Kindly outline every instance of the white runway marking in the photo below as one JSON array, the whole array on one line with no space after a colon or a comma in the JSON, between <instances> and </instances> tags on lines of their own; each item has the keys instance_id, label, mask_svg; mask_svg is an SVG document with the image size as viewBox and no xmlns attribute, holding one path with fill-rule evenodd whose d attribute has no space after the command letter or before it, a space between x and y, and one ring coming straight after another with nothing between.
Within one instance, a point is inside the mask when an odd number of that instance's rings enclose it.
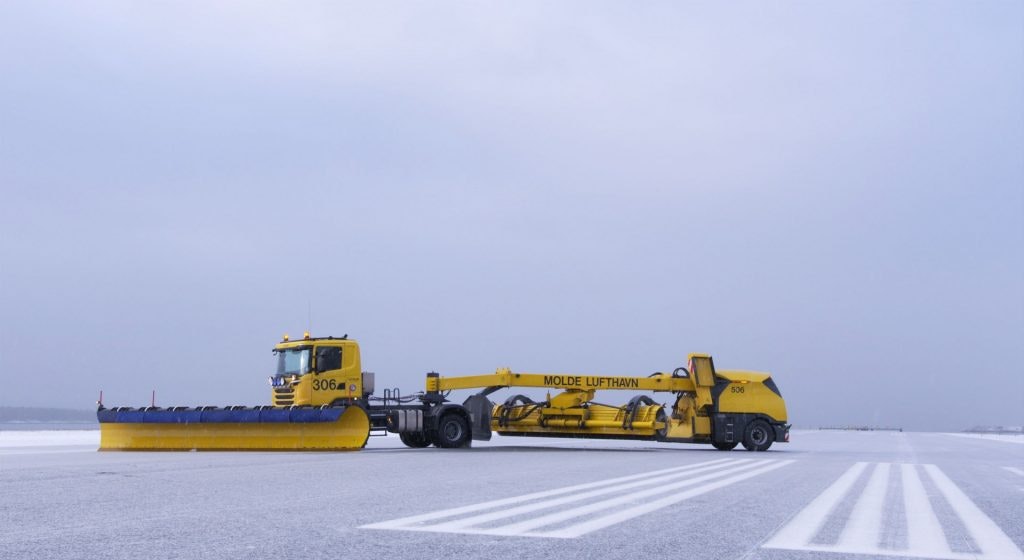
<instances>
[{"instance_id":1,"label":"white runway marking","mask_svg":"<svg viewBox=\"0 0 1024 560\"><path fill-rule=\"evenodd\" d=\"M853 548L864 542L875 546L879 539L890 470L890 465L886 462L877 466L872 474L867 486L861 494L839 539L838 546L844 548Z\"/></svg>"},{"instance_id":2,"label":"white runway marking","mask_svg":"<svg viewBox=\"0 0 1024 560\"><path fill-rule=\"evenodd\" d=\"M794 461L758 461L750 459L731 460L723 459L649 472L546 491L366 525L361 528L454 533L560 538L574 538L742 481L788 465ZM608 497L566 509L558 508L564 505L612 495ZM672 491L694 487L677 493ZM548 511L535 516L530 513Z\"/></svg>"},{"instance_id":3,"label":"white runway marking","mask_svg":"<svg viewBox=\"0 0 1024 560\"><path fill-rule=\"evenodd\" d=\"M884 548L881 542L883 521L888 507L893 505L895 492L889 492L891 464L883 463L875 465L865 486L858 496L851 495L851 491L866 469L866 463L856 463L798 514L762 547L769 548L816 551L835 553L898 556L958 560L1024 560L1024 554L995 523L982 511L936 465L923 465L923 470L961 522L973 541L980 548L979 552L958 552L951 549L946 535L932 505L919 471L914 464L901 464L899 481L907 530L906 548ZM814 541L830 517L845 500L856 500L853 508L848 515L836 544L820 544L822 540Z\"/></svg>"},{"instance_id":4,"label":"white runway marking","mask_svg":"<svg viewBox=\"0 0 1024 560\"><path fill-rule=\"evenodd\" d=\"M1024 558L1024 555L1001 529L962 492L947 476L934 465L924 465L925 470L929 473L939 490L945 497L956 512L978 545L983 548L985 558L996 558L1008 560L1012 558Z\"/></svg>"},{"instance_id":5,"label":"white runway marking","mask_svg":"<svg viewBox=\"0 0 1024 560\"><path fill-rule=\"evenodd\" d=\"M848 492L865 468L867 463L857 462L828 488L798 514L764 546L772 548L798 549L810 541L820 530L824 524L829 514Z\"/></svg>"},{"instance_id":6,"label":"white runway marking","mask_svg":"<svg viewBox=\"0 0 1024 560\"><path fill-rule=\"evenodd\" d=\"M1023 470L1019 468L1006 466L1007 467L1002 467L1006 470L1012 473L1022 476L1024 476L1024 470Z\"/></svg>"},{"instance_id":7,"label":"white runway marking","mask_svg":"<svg viewBox=\"0 0 1024 560\"><path fill-rule=\"evenodd\" d=\"M920 478L917 474L914 464L902 464L901 468L904 505L907 521L908 549L921 552L925 556L938 556L944 553L948 547L947 540Z\"/></svg>"}]
</instances>

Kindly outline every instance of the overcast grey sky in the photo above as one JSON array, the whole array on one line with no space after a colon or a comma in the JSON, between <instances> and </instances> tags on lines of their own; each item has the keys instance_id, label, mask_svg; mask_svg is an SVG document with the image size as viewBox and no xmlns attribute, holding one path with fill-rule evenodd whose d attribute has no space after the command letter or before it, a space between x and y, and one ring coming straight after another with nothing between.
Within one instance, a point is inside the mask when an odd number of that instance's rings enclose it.
<instances>
[{"instance_id":1,"label":"overcast grey sky","mask_svg":"<svg viewBox=\"0 0 1024 560\"><path fill-rule=\"evenodd\" d=\"M855 423L939 430L1024 422L1024 11L1022 2L875 2L741 3L613 2L401 3L11 2L0 6L0 405L90 408L101 388L110 405L146 405L153 388L161 405L267 404L272 346L284 332L299 336L311 320L314 335L349 334L361 342L365 369L377 372L379 385L421 390L424 372L485 373L506 365L518 370L643 375L680 366L689 352L712 352L719 367L773 371L798 427Z\"/></svg>"}]
</instances>

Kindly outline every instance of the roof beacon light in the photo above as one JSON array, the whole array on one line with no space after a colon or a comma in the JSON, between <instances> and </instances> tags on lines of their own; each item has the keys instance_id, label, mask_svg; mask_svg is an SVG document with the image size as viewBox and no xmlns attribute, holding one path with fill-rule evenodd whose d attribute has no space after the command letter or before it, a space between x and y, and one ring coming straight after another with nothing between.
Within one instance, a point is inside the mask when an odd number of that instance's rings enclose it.
<instances>
[{"instance_id":1,"label":"roof beacon light","mask_svg":"<svg viewBox=\"0 0 1024 560\"><path fill-rule=\"evenodd\" d=\"M310 340L310 333L307 331L305 331L304 334L304 339L308 340L309 338Z\"/></svg>"},{"instance_id":2,"label":"roof beacon light","mask_svg":"<svg viewBox=\"0 0 1024 560\"><path fill-rule=\"evenodd\" d=\"M288 342L289 340L289 336L287 333L283 335L283 340L284 342Z\"/></svg>"}]
</instances>

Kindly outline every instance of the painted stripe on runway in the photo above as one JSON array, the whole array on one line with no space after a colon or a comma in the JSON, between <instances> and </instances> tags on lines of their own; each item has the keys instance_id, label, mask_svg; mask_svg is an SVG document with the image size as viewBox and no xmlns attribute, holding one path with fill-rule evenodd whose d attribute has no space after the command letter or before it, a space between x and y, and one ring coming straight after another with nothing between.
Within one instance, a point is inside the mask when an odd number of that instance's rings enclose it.
<instances>
[{"instance_id":1,"label":"painted stripe on runway","mask_svg":"<svg viewBox=\"0 0 1024 560\"><path fill-rule=\"evenodd\" d=\"M1024 476L1024 470L1015 467L1005 466L1004 469L1012 473L1022 476Z\"/></svg>"},{"instance_id":2,"label":"painted stripe on runway","mask_svg":"<svg viewBox=\"0 0 1024 560\"><path fill-rule=\"evenodd\" d=\"M1024 554L997 525L979 508L935 465L925 465L924 468L938 488L956 512L976 543L983 548L985 558L995 558L1007 560L1024 559Z\"/></svg>"},{"instance_id":3,"label":"painted stripe on runway","mask_svg":"<svg viewBox=\"0 0 1024 560\"><path fill-rule=\"evenodd\" d=\"M679 494L670 496L644 504L576 524L572 526L538 535L565 538L575 538L599 529L605 528L625 521L721 488L733 485L737 483L791 464L793 460L771 462L754 470L701 486Z\"/></svg>"},{"instance_id":4,"label":"painted stripe on runway","mask_svg":"<svg viewBox=\"0 0 1024 560\"><path fill-rule=\"evenodd\" d=\"M688 478L692 475L710 470L720 470L724 467L742 466L751 460L741 460L736 462L716 465L710 465L656 477L647 478L624 484L619 484L608 486L594 490L531 503L521 506L503 509L486 514L472 516L432 526L430 530L444 532L456 532L460 529L472 526L478 526L495 520L509 518L544 509L549 509L563 504L581 501L594 497L646 486L658 485L656 491L660 490L661 485L670 481L686 477L685 483L692 484L707 477Z\"/></svg>"},{"instance_id":5,"label":"painted stripe on runway","mask_svg":"<svg viewBox=\"0 0 1024 560\"><path fill-rule=\"evenodd\" d=\"M876 465L867 485L857 501L843 530L838 540L837 546L844 548L856 546L862 543L875 545L879 542L890 468L888 462Z\"/></svg>"},{"instance_id":6,"label":"painted stripe on runway","mask_svg":"<svg viewBox=\"0 0 1024 560\"><path fill-rule=\"evenodd\" d=\"M881 542L882 524L887 511L897 502L890 495L890 465L886 463L875 465L863 490L856 496L848 495L865 470L865 463L857 463L849 469L762 546L770 548L838 553L962 560L1024 560L1024 554L995 523L981 510L936 465L922 465L923 470L958 518L974 543L980 548L980 552L957 552L952 550L926 490L920 473L914 464L901 464L899 482L903 497L903 512L906 518L907 544L905 548L885 548ZM814 540L821 531L827 519L842 501L855 498L855 504L847 517L838 541L834 544L820 544Z\"/></svg>"},{"instance_id":7,"label":"painted stripe on runway","mask_svg":"<svg viewBox=\"0 0 1024 560\"><path fill-rule=\"evenodd\" d=\"M555 526L586 515L597 514L608 511L614 511L619 507L647 498L689 486L702 485L700 494L720 487L714 483L702 484L715 479L719 479L724 475L731 475L763 465L763 463L750 463L744 464L723 470L717 473L686 479L675 483L662 485L640 492L634 492L613 498L563 511L558 511L539 517L500 527L489 529L474 529L466 532L482 534L517 536L540 536L564 538L572 538L591 531L591 529L576 533L579 524L571 531L567 528L555 531L536 531L536 529L548 526ZM730 483L735 479L747 478L746 475L725 479ZM634 514L622 518L619 522L634 517Z\"/></svg>"},{"instance_id":8,"label":"painted stripe on runway","mask_svg":"<svg viewBox=\"0 0 1024 560\"><path fill-rule=\"evenodd\" d=\"M559 538L574 538L605 527L611 526L714 490L737 483L788 465L794 461L757 461L749 459L732 460L725 459L621 477L455 508L366 525L361 528L454 533ZM566 509L559 506L606 496L610 497ZM695 488L665 496L663 494L691 486Z\"/></svg>"},{"instance_id":9,"label":"painted stripe on runway","mask_svg":"<svg viewBox=\"0 0 1024 560\"><path fill-rule=\"evenodd\" d=\"M476 512L558 495L636 480L645 479L658 475L689 470L707 465L729 463L734 462L727 459L720 459L679 467L664 469L643 473L544 491L508 498L495 500L467 506L452 508L424 514L406 517L386 522L362 526L366 528L390 528L382 525L409 525Z\"/></svg>"},{"instance_id":10,"label":"painted stripe on runway","mask_svg":"<svg viewBox=\"0 0 1024 560\"><path fill-rule=\"evenodd\" d=\"M921 552L925 556L937 557L949 553L948 541L929 499L927 493L914 465L910 464L901 464L901 479L907 525L908 539L908 549Z\"/></svg>"},{"instance_id":11,"label":"painted stripe on runway","mask_svg":"<svg viewBox=\"0 0 1024 560\"><path fill-rule=\"evenodd\" d=\"M847 494L866 467L868 463L858 462L851 467L821 494L806 507L769 541L764 546L769 548L798 549L806 545L821 530L829 515Z\"/></svg>"}]
</instances>

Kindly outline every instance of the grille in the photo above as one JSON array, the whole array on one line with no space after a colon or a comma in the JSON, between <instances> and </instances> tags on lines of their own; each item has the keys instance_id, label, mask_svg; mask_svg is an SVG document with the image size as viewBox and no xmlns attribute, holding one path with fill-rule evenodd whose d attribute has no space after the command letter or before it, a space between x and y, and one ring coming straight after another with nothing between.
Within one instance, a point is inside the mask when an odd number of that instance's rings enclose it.
<instances>
[{"instance_id":1,"label":"grille","mask_svg":"<svg viewBox=\"0 0 1024 560\"><path fill-rule=\"evenodd\" d=\"M295 396L294 388L289 387L275 387L273 396L274 406L288 406L294 404Z\"/></svg>"}]
</instances>

